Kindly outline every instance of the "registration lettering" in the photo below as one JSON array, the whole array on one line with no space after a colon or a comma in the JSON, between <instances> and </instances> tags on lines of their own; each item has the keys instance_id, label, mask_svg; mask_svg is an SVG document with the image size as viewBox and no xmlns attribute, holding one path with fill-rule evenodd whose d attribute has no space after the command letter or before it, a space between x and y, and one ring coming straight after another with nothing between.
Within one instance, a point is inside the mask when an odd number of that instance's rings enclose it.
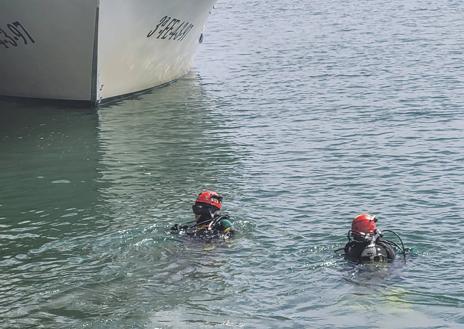
<instances>
[{"instance_id":1,"label":"registration lettering","mask_svg":"<svg viewBox=\"0 0 464 329\"><path fill-rule=\"evenodd\" d=\"M147 38L165 39L170 40L181 41L185 39L194 26L192 23L168 16L164 16L154 28L147 33Z\"/></svg>"},{"instance_id":2,"label":"registration lettering","mask_svg":"<svg viewBox=\"0 0 464 329\"><path fill-rule=\"evenodd\" d=\"M23 24L18 21L14 21L16 22L9 23L4 26L0 24L0 45L7 49L16 47L29 45L35 43L35 40Z\"/></svg>"}]
</instances>

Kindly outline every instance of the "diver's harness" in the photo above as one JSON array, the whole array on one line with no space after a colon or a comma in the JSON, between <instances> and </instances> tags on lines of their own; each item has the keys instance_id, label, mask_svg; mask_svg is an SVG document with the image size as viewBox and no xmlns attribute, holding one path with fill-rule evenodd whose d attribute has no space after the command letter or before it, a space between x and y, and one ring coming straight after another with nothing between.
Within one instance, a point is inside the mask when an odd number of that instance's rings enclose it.
<instances>
[{"instance_id":1,"label":"diver's harness","mask_svg":"<svg viewBox=\"0 0 464 329\"><path fill-rule=\"evenodd\" d=\"M171 226L171 231L184 231L190 235L194 235L197 233L218 233L215 230L216 225L220 223L221 220L225 219L229 219L229 215L225 214L213 217L212 219L208 219L201 222L196 223L196 222L192 225L183 225L175 224L172 228Z\"/></svg>"},{"instance_id":2,"label":"diver's harness","mask_svg":"<svg viewBox=\"0 0 464 329\"><path fill-rule=\"evenodd\" d=\"M196 229L200 228L201 229L203 228L204 230L203 226L207 224L206 230L209 231L213 231L218 223L223 219L227 219L230 217L226 214L222 215L220 215L215 217L214 216L212 220L207 220L194 224L192 227Z\"/></svg>"},{"instance_id":3,"label":"diver's harness","mask_svg":"<svg viewBox=\"0 0 464 329\"><path fill-rule=\"evenodd\" d=\"M379 241L399 250L403 255L404 261L406 261L406 249L402 240L400 236L395 232L391 230L386 230L382 231L391 233L397 237L400 243L400 245L394 241L388 240L384 238L382 232L377 229L374 234L362 234L364 233L356 234L352 234L351 229L347 233L348 243L366 245L361 253L361 257L365 257L371 260L375 260L375 257L378 257L377 246L378 246L377 242L379 238L383 238ZM335 250L338 252L345 249L345 247Z\"/></svg>"}]
</instances>

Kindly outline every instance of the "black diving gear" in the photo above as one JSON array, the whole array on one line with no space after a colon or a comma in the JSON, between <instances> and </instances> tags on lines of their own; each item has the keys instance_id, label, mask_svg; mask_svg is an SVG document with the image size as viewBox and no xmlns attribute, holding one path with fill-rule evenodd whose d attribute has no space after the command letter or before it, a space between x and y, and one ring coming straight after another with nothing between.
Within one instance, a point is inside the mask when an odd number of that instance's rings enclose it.
<instances>
[{"instance_id":1,"label":"black diving gear","mask_svg":"<svg viewBox=\"0 0 464 329\"><path fill-rule=\"evenodd\" d=\"M362 263L369 262L386 262L394 260L396 254L393 247L380 237L372 237L372 240L365 239L361 241L357 240L353 240L348 242L344 247L345 257L350 260L356 262Z\"/></svg>"},{"instance_id":2,"label":"black diving gear","mask_svg":"<svg viewBox=\"0 0 464 329\"><path fill-rule=\"evenodd\" d=\"M228 215L215 215L212 219L198 220L196 224L190 225L183 225L175 224L171 229L171 233L182 233L192 237L203 239L224 238L226 239L231 237L235 231L231 222Z\"/></svg>"},{"instance_id":3,"label":"black diving gear","mask_svg":"<svg viewBox=\"0 0 464 329\"><path fill-rule=\"evenodd\" d=\"M401 242L401 246L394 242L383 238L383 237L379 230L376 230L376 234L363 236L351 234L350 230L347 236L349 241L343 249L345 258L351 261L359 263L378 262L390 262L394 260L396 256L395 248L402 252L405 256L405 249L401 239L394 231L387 230L384 232L390 232L396 235Z\"/></svg>"}]
</instances>

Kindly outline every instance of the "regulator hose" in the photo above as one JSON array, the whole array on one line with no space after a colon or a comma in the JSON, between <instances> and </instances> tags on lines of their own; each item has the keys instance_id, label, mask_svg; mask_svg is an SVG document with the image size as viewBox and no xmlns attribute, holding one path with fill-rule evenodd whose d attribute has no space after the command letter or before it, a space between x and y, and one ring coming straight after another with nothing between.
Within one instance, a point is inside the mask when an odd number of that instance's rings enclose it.
<instances>
[{"instance_id":1,"label":"regulator hose","mask_svg":"<svg viewBox=\"0 0 464 329\"><path fill-rule=\"evenodd\" d=\"M385 239L384 241L385 241L391 245L393 245L399 249L402 253L405 261L406 259L406 250L404 246L404 244L401 238L397 233L392 230L384 230L381 232L387 232L391 233L397 237L401 244L401 246L399 246L396 242Z\"/></svg>"}]
</instances>

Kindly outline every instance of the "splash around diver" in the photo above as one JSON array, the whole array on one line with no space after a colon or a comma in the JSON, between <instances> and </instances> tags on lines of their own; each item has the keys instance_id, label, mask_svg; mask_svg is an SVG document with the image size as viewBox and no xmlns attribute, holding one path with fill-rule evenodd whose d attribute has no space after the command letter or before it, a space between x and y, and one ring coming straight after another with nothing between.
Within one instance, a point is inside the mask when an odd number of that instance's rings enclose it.
<instances>
[{"instance_id":1,"label":"splash around diver","mask_svg":"<svg viewBox=\"0 0 464 329\"><path fill-rule=\"evenodd\" d=\"M229 219L229 215L221 213L223 197L216 192L207 190L200 193L197 198L192 208L195 218L195 222L192 224L176 224L171 227L171 233L175 234L184 235L194 238L203 240L224 239L229 239L234 235L235 231L232 223Z\"/></svg>"},{"instance_id":2,"label":"splash around diver","mask_svg":"<svg viewBox=\"0 0 464 329\"><path fill-rule=\"evenodd\" d=\"M352 222L351 229L347 234L348 241L344 248L336 250L336 252L343 251L346 259L352 262L359 263L383 263L392 262L395 258L397 253L402 253L404 260L406 260L406 249L400 236L391 230L383 230L384 233L391 233L398 239L399 243L384 238L383 234L376 226L377 220L376 216L370 215L366 213L362 213L355 217Z\"/></svg>"}]
</instances>

